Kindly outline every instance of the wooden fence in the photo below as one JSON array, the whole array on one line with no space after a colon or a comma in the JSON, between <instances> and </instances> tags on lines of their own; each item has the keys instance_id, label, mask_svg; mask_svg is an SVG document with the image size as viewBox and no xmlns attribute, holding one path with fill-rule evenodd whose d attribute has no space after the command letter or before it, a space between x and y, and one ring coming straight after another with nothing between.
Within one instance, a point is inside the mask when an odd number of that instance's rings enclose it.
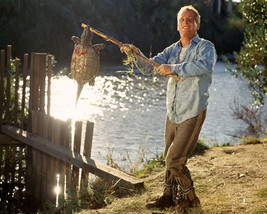
<instances>
[{"instance_id":1,"label":"wooden fence","mask_svg":"<svg viewBox=\"0 0 267 214\"><path fill-rule=\"evenodd\" d=\"M64 198L70 194L75 197L77 187L82 188L88 185L88 174L89 172L113 182L117 182L120 185L133 188L138 187L143 187L143 182L117 170L91 159L91 153L94 123L87 121L85 128L82 121L76 121L73 128L71 120L63 121L51 117L50 112L51 100L50 96L51 90L52 56L42 53L32 53L30 60L30 69L28 68L29 60L28 54L24 55L22 70L20 67L21 60L17 59L11 64L11 46L7 46L7 53L1 49L0 80L0 152L0 185L17 182L26 182L26 191L30 194L34 196L36 200L40 202L49 201L55 203L56 195L53 189L59 184L61 191L61 197ZM30 87L29 94L26 90L27 83ZM83 154L81 154L81 145L84 145ZM79 175L80 168L82 172L80 177ZM85 132L85 138L81 135ZM28 70L30 70L30 74L28 77ZM83 128L87 129L83 132ZM83 138L84 142L80 141Z\"/></svg>"}]
</instances>

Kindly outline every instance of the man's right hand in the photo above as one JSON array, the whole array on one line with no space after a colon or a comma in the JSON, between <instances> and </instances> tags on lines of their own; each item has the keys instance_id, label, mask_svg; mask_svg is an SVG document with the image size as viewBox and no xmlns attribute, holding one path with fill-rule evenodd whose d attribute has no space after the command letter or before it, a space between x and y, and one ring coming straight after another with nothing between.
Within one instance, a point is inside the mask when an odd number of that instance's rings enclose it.
<instances>
[{"instance_id":1,"label":"man's right hand","mask_svg":"<svg viewBox=\"0 0 267 214\"><path fill-rule=\"evenodd\" d=\"M158 71L161 75L166 76L174 75L173 74L171 71L171 66L167 64L163 64L158 67Z\"/></svg>"},{"instance_id":2,"label":"man's right hand","mask_svg":"<svg viewBox=\"0 0 267 214\"><path fill-rule=\"evenodd\" d=\"M124 52L128 55L130 51L130 50L134 52L134 54L138 54L137 55L140 53L139 49L135 46L131 44L126 44L128 43L124 44L123 44L120 49L120 50Z\"/></svg>"}]
</instances>

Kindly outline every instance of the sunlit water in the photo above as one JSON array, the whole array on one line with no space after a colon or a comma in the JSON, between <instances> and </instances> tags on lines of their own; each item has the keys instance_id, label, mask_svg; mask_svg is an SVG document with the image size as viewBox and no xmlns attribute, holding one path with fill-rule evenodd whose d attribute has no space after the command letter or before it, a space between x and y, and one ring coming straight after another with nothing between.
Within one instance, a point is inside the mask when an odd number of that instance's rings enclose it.
<instances>
[{"instance_id":1,"label":"sunlit water","mask_svg":"<svg viewBox=\"0 0 267 214\"><path fill-rule=\"evenodd\" d=\"M156 84L152 82L152 78L143 76L139 74L141 80L125 74L119 74L115 71L126 69L121 66L102 66L100 74L96 79L94 86L85 85L81 94L77 109L75 109L76 90L77 86L76 82L65 76L58 78L53 78L52 82L51 115L64 120L69 118L77 120L88 121L94 122L94 130L92 154L92 158L103 162L109 149L113 149L114 158L120 160L128 153L133 162L138 158L139 147L140 143L145 150L147 158L153 157L157 154L162 153L164 148L164 130L166 114L165 100L166 89L165 78L162 77L157 79ZM225 70L224 63L218 62L215 68L215 72L213 76L213 82L210 89L210 96L207 117L201 132L200 137L210 144L221 144L234 141L233 135L237 135L242 134L246 127L243 121L234 119L230 107L233 103L235 98L239 98L240 104L249 104L251 100L251 96L246 84L240 80L233 77L229 72Z\"/></svg>"}]
</instances>

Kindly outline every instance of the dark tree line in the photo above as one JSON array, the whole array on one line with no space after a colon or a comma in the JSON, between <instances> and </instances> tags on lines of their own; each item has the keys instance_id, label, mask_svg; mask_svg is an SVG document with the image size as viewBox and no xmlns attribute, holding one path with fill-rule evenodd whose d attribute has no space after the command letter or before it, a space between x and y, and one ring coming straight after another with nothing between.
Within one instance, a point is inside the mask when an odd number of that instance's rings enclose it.
<instances>
[{"instance_id":1,"label":"dark tree line","mask_svg":"<svg viewBox=\"0 0 267 214\"><path fill-rule=\"evenodd\" d=\"M228 53L239 50L243 39L243 32L245 27L245 23L241 18L241 16L234 7L232 16L228 16L212 13L210 0L145 0L50 0L1 0L0 9L0 48L4 50L9 43L13 46L13 56L22 57L24 53L37 52L44 52L53 54L60 63L69 63L73 48L73 44L70 39L72 35L80 36L83 30L81 26L83 22L124 43L132 43L139 47L147 56L152 49L153 55L180 38L176 29L176 15L181 6L191 4L198 9L202 17L202 21L201 28L199 32L200 36L210 40L214 43L219 54ZM97 36L94 36L93 43L105 42L107 46L101 57L107 59L121 59L121 55L119 48Z\"/></svg>"}]
</instances>

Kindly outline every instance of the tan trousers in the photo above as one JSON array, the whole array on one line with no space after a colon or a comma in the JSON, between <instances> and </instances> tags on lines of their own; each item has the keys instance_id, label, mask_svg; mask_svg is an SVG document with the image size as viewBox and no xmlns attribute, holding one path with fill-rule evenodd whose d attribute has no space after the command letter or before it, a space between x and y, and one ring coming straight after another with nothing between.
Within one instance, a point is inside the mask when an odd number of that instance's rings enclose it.
<instances>
[{"instance_id":1,"label":"tan trousers","mask_svg":"<svg viewBox=\"0 0 267 214\"><path fill-rule=\"evenodd\" d=\"M191 178L190 172L186 166L187 159L189 158L193 151L196 145L200 131L201 131L202 125L206 117L206 109L197 116L193 118L187 120L179 124L174 123L170 121L167 116L165 130L165 148L164 157L166 162L166 166L165 183L166 187L163 194L172 194L174 199L177 197L191 200L194 198L194 194L193 182Z\"/></svg>"}]
</instances>

